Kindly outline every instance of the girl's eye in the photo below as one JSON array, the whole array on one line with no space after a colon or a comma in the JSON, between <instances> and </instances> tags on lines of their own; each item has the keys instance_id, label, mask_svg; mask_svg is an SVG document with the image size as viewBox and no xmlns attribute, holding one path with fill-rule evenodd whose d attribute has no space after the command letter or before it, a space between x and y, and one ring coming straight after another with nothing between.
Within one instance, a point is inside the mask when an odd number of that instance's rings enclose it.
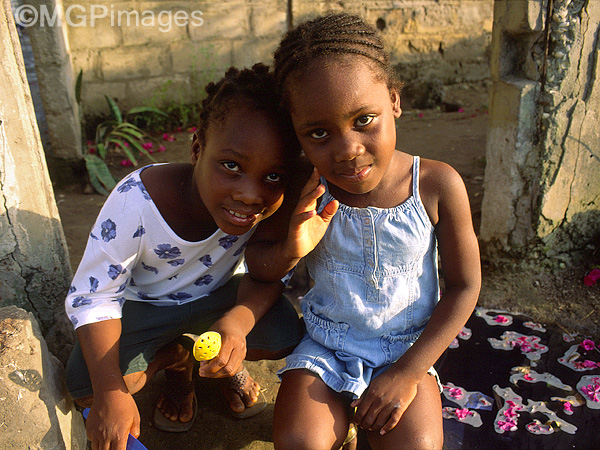
<instances>
[{"instance_id":1,"label":"girl's eye","mask_svg":"<svg viewBox=\"0 0 600 450\"><path fill-rule=\"evenodd\" d=\"M239 172L240 170L239 166L237 163L231 161L227 161L222 163L222 165L227 169L234 172Z\"/></svg>"},{"instance_id":2,"label":"girl's eye","mask_svg":"<svg viewBox=\"0 0 600 450\"><path fill-rule=\"evenodd\" d=\"M272 173L267 176L267 180L270 182L280 182L282 178L280 174L276 173Z\"/></svg>"},{"instance_id":3,"label":"girl's eye","mask_svg":"<svg viewBox=\"0 0 600 450\"><path fill-rule=\"evenodd\" d=\"M311 132L310 135L313 139L322 139L328 136L328 134L326 130L322 129L318 129Z\"/></svg>"},{"instance_id":4,"label":"girl's eye","mask_svg":"<svg viewBox=\"0 0 600 450\"><path fill-rule=\"evenodd\" d=\"M372 115L364 115L357 118L356 122L356 126L360 127L364 127L370 124L374 120L374 116Z\"/></svg>"}]
</instances>

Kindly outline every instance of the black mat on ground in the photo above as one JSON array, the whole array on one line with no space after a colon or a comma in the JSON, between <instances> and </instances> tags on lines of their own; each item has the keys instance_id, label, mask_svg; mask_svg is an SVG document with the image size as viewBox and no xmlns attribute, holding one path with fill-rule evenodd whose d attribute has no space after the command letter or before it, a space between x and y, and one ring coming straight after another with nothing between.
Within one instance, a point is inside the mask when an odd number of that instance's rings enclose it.
<instances>
[{"instance_id":1,"label":"black mat on ground","mask_svg":"<svg viewBox=\"0 0 600 450\"><path fill-rule=\"evenodd\" d=\"M471 317L465 326L472 332L469 339L458 339L458 347L448 349L436 365L443 384L451 383L470 392L477 391L493 399L491 410L471 409L481 416L482 426L475 427L454 419L444 419L445 449L492 450L496 449L511 450L579 449L583 450L600 449L600 409L590 408L576 386L585 375L586 385L599 388L600 366L600 353L597 346L599 342L594 337L572 336L557 328L546 327L535 329L525 326L531 319L527 317L504 312L478 309ZM509 388L522 398L522 404L527 405L528 401L545 402L545 406L557 414L552 422L548 415L537 412L519 411L517 417L513 417L517 424L517 430L500 433L495 430L495 422L504 418L497 413L505 403L504 399L500 400L493 390L494 385L504 388ZM539 360L531 361L527 356L531 342L511 347L507 350L493 348L488 338L501 340L506 331L519 332L506 342L515 342L515 336L525 335L528 339L521 337L521 343L534 336L539 336L538 346L548 346L548 351L541 354ZM537 374L551 374L574 390L555 387L556 383L517 381L515 385L509 379L517 366L530 379L537 378ZM593 368L583 371L577 371L558 362L570 349L572 363ZM533 434L526 427L536 419L552 434ZM551 399L558 397L565 399L570 396L575 397L575 403L570 408L573 414L568 415L563 404L567 402ZM460 406L443 396L443 405L455 408ZM596 344L595 348L586 350L581 343L587 338L585 344L589 349L591 340ZM566 432L569 423L577 428L575 432ZM573 355L574 344L579 355ZM536 372L527 372L530 368ZM577 401L583 404L577 406Z\"/></svg>"}]
</instances>

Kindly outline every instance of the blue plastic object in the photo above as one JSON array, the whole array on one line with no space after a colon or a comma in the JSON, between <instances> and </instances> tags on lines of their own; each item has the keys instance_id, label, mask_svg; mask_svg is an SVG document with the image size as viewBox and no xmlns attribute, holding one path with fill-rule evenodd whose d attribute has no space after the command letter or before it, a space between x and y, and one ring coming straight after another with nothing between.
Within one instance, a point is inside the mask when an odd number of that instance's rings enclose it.
<instances>
[{"instance_id":1,"label":"blue plastic object","mask_svg":"<svg viewBox=\"0 0 600 450\"><path fill-rule=\"evenodd\" d=\"M127 443L126 448L128 450L148 450L140 441L130 434L129 434ZM84 419L87 419L90 409L91 408L85 408L82 412Z\"/></svg>"}]
</instances>

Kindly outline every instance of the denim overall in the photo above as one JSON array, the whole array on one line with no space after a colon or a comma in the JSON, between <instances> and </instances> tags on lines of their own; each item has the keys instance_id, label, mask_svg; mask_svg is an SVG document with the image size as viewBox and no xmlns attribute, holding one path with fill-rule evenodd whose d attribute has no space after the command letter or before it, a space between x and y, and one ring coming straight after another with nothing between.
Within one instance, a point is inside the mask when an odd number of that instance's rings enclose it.
<instances>
[{"instance_id":1,"label":"denim overall","mask_svg":"<svg viewBox=\"0 0 600 450\"><path fill-rule=\"evenodd\" d=\"M316 285L302 298L301 305L308 333L292 354L287 357L285 366L280 373L293 369L307 369L319 375L328 386L337 392L348 391L359 397L373 378L399 359L417 339L428 321L439 299L439 283L437 265L437 243L432 224L419 196L419 157L413 157L412 196L398 206L385 209L373 207L357 208L341 204L324 237L317 246L306 258L307 268ZM320 206L320 210L333 199L327 188Z\"/></svg>"}]
</instances>

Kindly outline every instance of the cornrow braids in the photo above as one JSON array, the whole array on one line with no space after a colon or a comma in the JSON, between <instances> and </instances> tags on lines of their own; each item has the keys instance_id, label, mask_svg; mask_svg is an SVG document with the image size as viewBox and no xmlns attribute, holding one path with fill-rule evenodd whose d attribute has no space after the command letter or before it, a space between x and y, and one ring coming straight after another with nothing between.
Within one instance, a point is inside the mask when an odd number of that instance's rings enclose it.
<instances>
[{"instance_id":1,"label":"cornrow braids","mask_svg":"<svg viewBox=\"0 0 600 450\"><path fill-rule=\"evenodd\" d=\"M383 42L377 31L357 16L344 13L335 13L316 18L302 23L286 33L274 55L275 75L278 87L283 92L286 79L291 73L304 71L309 63L322 56L340 54L358 55L367 58L384 76L389 88L395 88L399 91L401 86L389 62L389 54L385 51Z\"/></svg>"},{"instance_id":2,"label":"cornrow braids","mask_svg":"<svg viewBox=\"0 0 600 450\"><path fill-rule=\"evenodd\" d=\"M206 136L209 126L222 119L234 108L245 107L264 113L275 122L286 142L291 157L297 156L299 149L289 114L281 108L281 100L277 91L274 75L265 64L257 63L250 69L244 69L240 70L234 67L229 68L221 79L217 82L210 82L205 88L208 95L202 102L202 106L199 118L197 136L202 147L206 144Z\"/></svg>"}]
</instances>

